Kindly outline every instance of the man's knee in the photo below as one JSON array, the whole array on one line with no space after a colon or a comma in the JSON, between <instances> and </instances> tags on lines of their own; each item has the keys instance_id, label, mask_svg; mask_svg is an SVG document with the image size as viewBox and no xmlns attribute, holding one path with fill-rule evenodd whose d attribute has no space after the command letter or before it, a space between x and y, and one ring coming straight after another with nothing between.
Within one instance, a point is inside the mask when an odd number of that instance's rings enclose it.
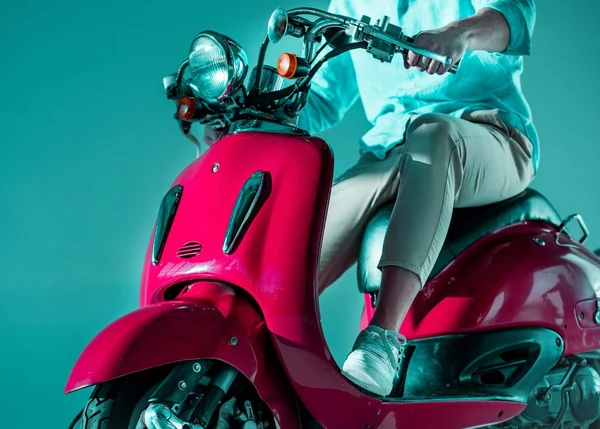
<instances>
[{"instance_id":1,"label":"man's knee","mask_svg":"<svg viewBox=\"0 0 600 429\"><path fill-rule=\"evenodd\" d=\"M421 154L436 157L435 155L449 155L455 148L455 118L444 114L427 114L421 115L414 119L407 130L406 141L407 146L406 151L409 154Z\"/></svg>"},{"instance_id":2,"label":"man's knee","mask_svg":"<svg viewBox=\"0 0 600 429\"><path fill-rule=\"evenodd\" d=\"M446 137L452 134L455 127L456 118L449 115L436 113L426 114L417 116L410 124L407 131L407 138L410 139L415 134L425 134L434 137Z\"/></svg>"}]
</instances>

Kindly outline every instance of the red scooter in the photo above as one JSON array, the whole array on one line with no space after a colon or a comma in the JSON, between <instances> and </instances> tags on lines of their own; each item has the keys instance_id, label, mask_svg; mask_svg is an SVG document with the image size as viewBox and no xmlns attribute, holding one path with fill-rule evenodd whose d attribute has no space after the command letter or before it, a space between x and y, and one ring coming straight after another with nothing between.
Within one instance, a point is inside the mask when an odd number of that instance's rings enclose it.
<instances>
[{"instance_id":1,"label":"red scooter","mask_svg":"<svg viewBox=\"0 0 600 429\"><path fill-rule=\"evenodd\" d=\"M245 51L231 39L212 31L201 32L192 43L189 56L174 75L164 78L167 97L177 102L176 117L185 135L197 143L190 130L194 122L225 125L223 137L179 175L162 202L144 268L139 309L115 321L94 338L77 361L66 386L66 393L96 385L88 404L71 426L86 429L281 429L504 428L600 428L600 258L582 245L588 231L578 214L562 219L544 197L531 189L497 205L455 210L450 232L433 273L416 300L401 330L410 341L391 396L378 398L345 380L329 351L321 330L316 281L323 227L332 183L333 159L329 145L294 125L309 93L311 79L326 60L353 49L362 49L384 63L411 50L449 65L450 59L418 48L386 16L372 25L368 16L359 20L309 8L274 11L257 65L245 83L248 69ZM358 268L358 285L366 300L362 326L367 324L377 303L380 274L376 267L392 207L383 207L366 228ZM304 40L304 55L283 54L276 68L264 65L267 46L288 36ZM564 230L571 221L578 221L584 236L577 242Z\"/></svg>"}]
</instances>

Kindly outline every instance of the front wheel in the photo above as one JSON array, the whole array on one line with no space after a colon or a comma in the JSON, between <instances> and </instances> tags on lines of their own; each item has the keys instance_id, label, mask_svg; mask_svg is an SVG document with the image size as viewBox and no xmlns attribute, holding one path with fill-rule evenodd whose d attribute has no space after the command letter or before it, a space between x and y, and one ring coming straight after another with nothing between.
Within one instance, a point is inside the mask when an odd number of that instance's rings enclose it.
<instances>
[{"instance_id":1,"label":"front wheel","mask_svg":"<svg viewBox=\"0 0 600 429\"><path fill-rule=\"evenodd\" d=\"M145 372L124 377L96 386L82 413L79 426L75 425L74 428L81 429L136 429L141 414L148 406L148 402L157 384L156 374Z\"/></svg>"},{"instance_id":2,"label":"front wheel","mask_svg":"<svg viewBox=\"0 0 600 429\"><path fill-rule=\"evenodd\" d=\"M183 362L176 365L126 376L100 385L96 387L83 411L79 424L72 425L73 429L133 429L163 427L238 429L252 427L257 429L276 428L270 409L260 399L251 383L230 366L222 362L198 361L196 362Z\"/></svg>"}]
</instances>

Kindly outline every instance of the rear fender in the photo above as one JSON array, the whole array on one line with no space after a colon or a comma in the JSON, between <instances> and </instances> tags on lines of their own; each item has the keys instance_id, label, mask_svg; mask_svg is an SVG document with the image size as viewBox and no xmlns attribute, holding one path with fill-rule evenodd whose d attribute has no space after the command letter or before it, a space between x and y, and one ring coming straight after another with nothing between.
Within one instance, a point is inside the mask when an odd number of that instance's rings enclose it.
<instances>
[{"instance_id":1,"label":"rear fender","mask_svg":"<svg viewBox=\"0 0 600 429\"><path fill-rule=\"evenodd\" d=\"M200 282L186 287L176 300L149 305L125 315L108 326L93 339L78 358L65 387L65 394L130 374L177 362L198 359L214 359L228 363L245 376L255 387L259 395L272 410L280 424L287 419L287 425L295 428L297 419L294 404L293 392L271 344L269 333L262 317L250 302L236 294L232 288L216 283Z\"/></svg>"},{"instance_id":2,"label":"rear fender","mask_svg":"<svg viewBox=\"0 0 600 429\"><path fill-rule=\"evenodd\" d=\"M531 326L547 328L556 332L564 339L566 355L583 353L600 348L600 326L594 322L600 297L600 260L587 248L565 235L557 235L556 230L536 223L523 223L506 227L488 235L472 245L462 253L436 277L427 283L413 304L400 330L409 339L415 339L499 329L507 329ZM372 317L372 308L365 314L364 323Z\"/></svg>"}]
</instances>

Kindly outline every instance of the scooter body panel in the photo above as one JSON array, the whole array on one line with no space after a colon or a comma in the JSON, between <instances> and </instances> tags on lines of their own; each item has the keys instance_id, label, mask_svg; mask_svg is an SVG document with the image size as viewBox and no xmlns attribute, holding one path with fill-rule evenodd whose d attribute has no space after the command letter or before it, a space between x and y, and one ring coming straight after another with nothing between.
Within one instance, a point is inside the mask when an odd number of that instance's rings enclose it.
<instances>
[{"instance_id":1,"label":"scooter body panel","mask_svg":"<svg viewBox=\"0 0 600 429\"><path fill-rule=\"evenodd\" d=\"M537 326L551 329L559 333L565 343L565 355L576 354L600 348L600 259L592 252L565 234L548 225L537 222L524 222L509 226L486 236L459 255L448 267L426 284L414 303L401 329L402 333L410 339L415 339L490 330ZM366 296L366 313L361 325L366 325L374 313L370 298Z\"/></svg>"},{"instance_id":2,"label":"scooter body panel","mask_svg":"<svg viewBox=\"0 0 600 429\"><path fill-rule=\"evenodd\" d=\"M153 368L184 361L212 359L228 363L235 368L254 385L260 397L270 409L280 427L299 429L300 424L294 394L275 353L264 320L257 310L255 305L226 285L212 282L201 282L187 285L175 300L150 304L120 318L101 331L85 349L75 364L65 388L66 393Z\"/></svg>"},{"instance_id":3,"label":"scooter body panel","mask_svg":"<svg viewBox=\"0 0 600 429\"><path fill-rule=\"evenodd\" d=\"M508 420L522 412L527 403L521 400L467 397L444 400L395 401L371 396L352 385L341 373L328 348L321 329L316 286L316 276L326 211L332 184L333 158L328 145L320 139L281 134L245 132L226 136L186 169L174 182L180 193L161 247L157 245L155 236L150 244L143 274L140 304L148 318L136 328L120 322L104 338L119 337L120 353L140 354L146 343L131 341L140 327L164 319L162 309L170 305L168 314L193 314L188 321L196 326L219 326L220 337L213 339L213 349L195 344L208 334L187 330L189 345L181 345L180 359L209 358L222 359L240 370L263 392L277 392L285 387L266 377L263 386L258 386L256 376L262 368L256 359L256 349L248 346L248 356L240 358L244 346L231 349L228 317L219 318L231 310L226 294L202 308L218 308L209 321L201 321L197 311L178 307L192 298L185 293L201 294L212 284L229 284L249 295L243 302L254 302L276 351L262 361L264 368L280 364L291 387L308 410L325 428L392 428L401 423L408 426L456 428L484 426ZM427 286L415 304L405 326L408 336L415 338L453 333L534 325L556 329L568 343L569 353L592 347L600 341L597 330L590 326L582 341L569 331L582 331L572 313L578 304L595 297L597 261L578 245L567 239L559 245L550 244L556 233L537 225L522 225L495 233L468 249ZM121 369L105 369L93 377L81 377L91 364L76 366L79 381L69 382L69 390L133 370L114 359L107 364ZM245 226L239 229L233 246L226 246L233 220L249 189L254 189L255 203L246 206ZM108 344L107 340L95 339L83 355L94 353ZM531 238L539 234L549 245L537 250ZM260 172L260 191L246 185ZM450 409L457 420L440 419ZM566 286L574 284L574 291L565 295ZM130 329L130 334L119 333L117 328ZM132 343L140 350L132 352L128 349ZM170 329L157 327L165 336ZM281 399L293 403L287 394Z\"/></svg>"}]
</instances>

